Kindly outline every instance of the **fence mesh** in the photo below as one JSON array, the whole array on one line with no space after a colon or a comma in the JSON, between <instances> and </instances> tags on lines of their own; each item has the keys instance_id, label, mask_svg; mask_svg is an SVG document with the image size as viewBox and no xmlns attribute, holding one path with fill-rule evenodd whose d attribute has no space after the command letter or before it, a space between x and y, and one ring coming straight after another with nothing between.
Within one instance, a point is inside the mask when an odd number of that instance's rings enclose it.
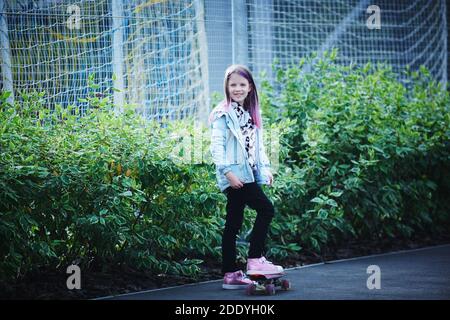
<instances>
[{"instance_id":1,"label":"fence mesh","mask_svg":"<svg viewBox=\"0 0 450 320\"><path fill-rule=\"evenodd\" d=\"M43 90L47 92L46 100L49 107L57 105L82 105L78 98L85 98L88 92L88 77L93 74L101 92L113 87L121 90L114 93L114 100L119 106L125 102L138 106L138 111L150 119L178 119L193 116L203 117L208 113L210 92L222 90L223 71L233 62L248 64L253 71L258 83L260 71L266 70L268 80L273 80L271 65L275 58L284 66L297 62L314 51L319 53L335 48L339 49L338 63L387 62L399 74L408 65L414 70L424 64L438 81L447 82L447 10L445 0L404 0L398 1L380 0L375 4L379 8L380 28L370 29L367 20L375 13L366 11L373 4L366 0L131 0L0 0L0 61L1 83L3 90L13 89L16 99L20 99L20 91Z\"/></svg>"},{"instance_id":2,"label":"fence mesh","mask_svg":"<svg viewBox=\"0 0 450 320\"><path fill-rule=\"evenodd\" d=\"M423 64L437 80L445 83L447 79L447 28L445 0L423 0L393 1L383 0L377 1L374 9L372 1L338 0L252 0L247 3L249 22L249 63L256 72L267 70L269 79L273 77L269 65L276 58L284 65L296 63L303 57L313 52L322 53L333 48L339 48L339 63L347 64L352 63L358 64L383 62L392 65L394 71L401 75L406 65L415 71ZM369 18L376 15L376 8L379 15L379 28L375 28L377 21Z\"/></svg>"},{"instance_id":3,"label":"fence mesh","mask_svg":"<svg viewBox=\"0 0 450 320\"><path fill-rule=\"evenodd\" d=\"M88 76L94 75L94 82L99 85L98 92L114 87L121 91L114 93L115 102L125 102L139 106L139 111L148 118L177 119L194 115L207 104L207 61L207 55L204 37L202 6L201 1L140 1L98 0L94 1L49 0L45 1L3 1L9 42L14 91L30 90L47 91L48 106L79 104L78 98L85 98L88 92ZM2 73L5 64L2 60Z\"/></svg>"}]
</instances>

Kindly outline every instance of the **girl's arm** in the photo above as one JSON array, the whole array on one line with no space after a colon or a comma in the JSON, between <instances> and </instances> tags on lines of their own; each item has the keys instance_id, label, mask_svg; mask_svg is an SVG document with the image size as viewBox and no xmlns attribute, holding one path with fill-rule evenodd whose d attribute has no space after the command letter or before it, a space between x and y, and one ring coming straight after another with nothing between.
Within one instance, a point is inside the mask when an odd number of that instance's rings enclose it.
<instances>
[{"instance_id":1,"label":"girl's arm","mask_svg":"<svg viewBox=\"0 0 450 320\"><path fill-rule=\"evenodd\" d=\"M221 116L212 123L211 143L210 148L211 153L212 157L212 160L218 169L220 173L224 175L231 170L231 166L226 164L226 152L225 148L226 144L226 136L225 134L227 129L226 124L225 116Z\"/></svg>"},{"instance_id":2,"label":"girl's arm","mask_svg":"<svg viewBox=\"0 0 450 320\"><path fill-rule=\"evenodd\" d=\"M264 170L266 170L267 173L269 177L269 182L268 180L269 185L272 185L273 181L273 176L270 169L270 163L265 150L263 135L263 130L260 130L260 136L259 134L260 139L259 148L260 160Z\"/></svg>"},{"instance_id":3,"label":"girl's arm","mask_svg":"<svg viewBox=\"0 0 450 320\"><path fill-rule=\"evenodd\" d=\"M222 116L214 121L212 124L212 130L211 143L210 150L212 155L212 159L218 169L220 174L224 175L228 180L232 188L237 189L243 187L243 183L234 175L231 169L231 166L226 164L226 130L227 130L225 117Z\"/></svg>"}]
</instances>

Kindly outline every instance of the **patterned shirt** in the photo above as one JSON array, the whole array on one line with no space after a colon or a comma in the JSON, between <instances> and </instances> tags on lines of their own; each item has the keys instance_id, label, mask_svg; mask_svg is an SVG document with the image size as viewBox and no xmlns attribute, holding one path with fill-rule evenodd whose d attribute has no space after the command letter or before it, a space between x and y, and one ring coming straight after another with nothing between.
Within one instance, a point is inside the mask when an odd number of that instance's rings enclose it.
<instances>
[{"instance_id":1,"label":"patterned shirt","mask_svg":"<svg viewBox=\"0 0 450 320\"><path fill-rule=\"evenodd\" d=\"M244 141L244 145L248 156L248 160L250 165L253 170L256 165L256 156L255 152L256 148L256 128L251 116L248 111L244 109L244 107L233 101L232 106L236 113L239 123Z\"/></svg>"}]
</instances>

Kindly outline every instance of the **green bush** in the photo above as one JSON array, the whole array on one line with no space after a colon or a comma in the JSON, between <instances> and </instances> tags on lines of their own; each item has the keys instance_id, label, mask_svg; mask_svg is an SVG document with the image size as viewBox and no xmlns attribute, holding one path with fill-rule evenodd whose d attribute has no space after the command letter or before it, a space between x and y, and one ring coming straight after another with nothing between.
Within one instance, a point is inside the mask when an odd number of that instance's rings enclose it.
<instances>
[{"instance_id":1,"label":"green bush","mask_svg":"<svg viewBox=\"0 0 450 320\"><path fill-rule=\"evenodd\" d=\"M402 84L388 66L367 64L362 67L339 65L335 63L337 52L333 51L314 64L311 58L301 60L299 65L286 69L278 66L273 67L278 81L272 86L264 82L263 108L274 123L285 118L293 121L285 145L289 147L289 156L283 159L285 171L280 172L274 193L280 213L272 233L276 253L284 253L275 245L281 241L287 244L295 242L319 252L322 244L350 239L378 239L418 236L422 234L444 233L449 231L450 214L448 197L449 191L449 135L449 93L435 82L425 68L413 73L406 71L409 82ZM312 64L312 73L302 74L302 67L307 63ZM274 87L282 88L275 92Z\"/></svg>"},{"instance_id":2,"label":"green bush","mask_svg":"<svg viewBox=\"0 0 450 320\"><path fill-rule=\"evenodd\" d=\"M8 93L0 94L0 277L4 280L18 279L33 270L63 268L75 262L83 268L105 269L125 265L157 273L173 273L194 276L200 272L199 266L207 256L220 261L220 245L225 213L226 197L216 188L215 171L209 157L209 128L199 129L192 120L157 123L143 119L132 107L126 107L123 113L116 114L108 94L95 92L99 88L91 82L91 93L85 101L88 110L57 107L50 111L43 103L44 93L23 93L14 106L7 103ZM314 63L312 56L289 68L273 67L278 80L272 86L265 82L260 93L266 130L278 131L280 163L273 187L263 187L274 202L276 214L271 227L267 255L281 260L303 250L320 253L323 246L339 244L349 240L371 240L405 238L448 233L450 229L449 122L449 94L431 78L427 70L423 68L416 72L405 71L407 82L399 82L389 67L384 65L344 66L335 63L337 52L333 51ZM248 238L256 213L246 209L246 217L239 237L238 258L245 262ZM312 65L311 73L302 73L305 62ZM193 157L202 160L196 163L182 161ZM266 140L269 153L274 145Z\"/></svg>"},{"instance_id":3,"label":"green bush","mask_svg":"<svg viewBox=\"0 0 450 320\"><path fill-rule=\"evenodd\" d=\"M185 165L172 152L185 132L192 133L193 124L170 123L166 129L160 124L144 121L131 108L119 116L115 115L108 98L99 98L94 93L87 99L90 109L83 116L68 109L57 108L51 113L42 104L43 94L22 95L23 103L12 106L6 103L7 93L1 97L0 134L0 250L2 258L0 268L4 277L19 277L34 269L64 267L74 262L85 268L108 268L115 265L127 264L152 271L194 275L198 273L199 257L207 255L218 256L217 247L220 243L221 213L224 197L215 190L214 174L211 165Z\"/></svg>"}]
</instances>

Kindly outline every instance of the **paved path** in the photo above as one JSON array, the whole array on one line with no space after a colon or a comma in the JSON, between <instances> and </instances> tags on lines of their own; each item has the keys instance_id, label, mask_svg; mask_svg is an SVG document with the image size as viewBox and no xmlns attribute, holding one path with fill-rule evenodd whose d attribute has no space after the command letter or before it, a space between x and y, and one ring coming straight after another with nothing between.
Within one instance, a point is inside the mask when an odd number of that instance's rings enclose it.
<instances>
[{"instance_id":1,"label":"paved path","mask_svg":"<svg viewBox=\"0 0 450 320\"><path fill-rule=\"evenodd\" d=\"M137 300L236 300L247 301L268 299L273 300L315 300L378 299L441 299L450 300L450 244L433 247L335 261L305 266L287 270L286 278L290 280L293 288L288 291L277 291L276 296L247 296L244 290L224 290L220 287L223 281L219 280L168 288L104 298L104 299ZM372 265L378 266L380 271L380 289L368 289L367 283L369 278L376 274L367 274L367 268Z\"/></svg>"}]
</instances>

